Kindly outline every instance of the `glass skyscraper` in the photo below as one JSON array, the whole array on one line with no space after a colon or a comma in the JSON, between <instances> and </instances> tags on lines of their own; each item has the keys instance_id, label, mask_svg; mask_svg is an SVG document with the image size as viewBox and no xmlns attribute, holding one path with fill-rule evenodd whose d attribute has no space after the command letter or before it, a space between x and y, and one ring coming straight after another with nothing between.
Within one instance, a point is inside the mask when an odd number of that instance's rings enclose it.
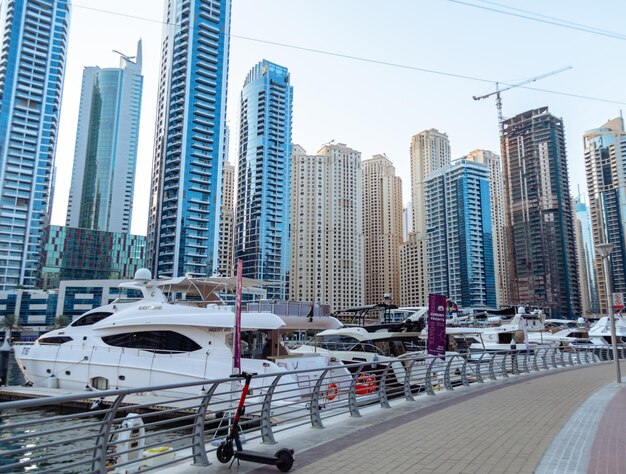
<instances>
[{"instance_id":1,"label":"glass skyscraper","mask_svg":"<svg viewBox=\"0 0 626 474\"><path fill-rule=\"evenodd\" d=\"M496 306L496 289L490 192L490 171L488 166L468 160L461 159L434 172L425 180L426 216L428 247L428 261L429 289L431 293L446 295L460 307Z\"/></svg>"},{"instance_id":2,"label":"glass skyscraper","mask_svg":"<svg viewBox=\"0 0 626 474\"><path fill-rule=\"evenodd\" d=\"M626 168L624 164L626 157L626 133L622 116L607 122L600 127L586 132L583 137L587 183L589 195L589 206L593 236L593 247L605 243L613 243L615 247L610 256L610 276L609 281L613 292L626 293ZM603 315L608 311L606 289L606 277L602 260L594 255L600 311Z\"/></svg>"},{"instance_id":3,"label":"glass skyscraper","mask_svg":"<svg viewBox=\"0 0 626 474\"><path fill-rule=\"evenodd\" d=\"M210 275L218 271L218 255L226 107L231 0L169 0L166 5L162 42L156 125L147 235L147 264L155 276L181 276L187 273L197 277Z\"/></svg>"},{"instance_id":4,"label":"glass skyscraper","mask_svg":"<svg viewBox=\"0 0 626 474\"><path fill-rule=\"evenodd\" d=\"M142 89L141 62L141 41L139 41L135 58L121 56L119 68L88 67L84 69L71 185L68 206L66 226L114 232L130 233Z\"/></svg>"},{"instance_id":5,"label":"glass skyscraper","mask_svg":"<svg viewBox=\"0 0 626 474\"><path fill-rule=\"evenodd\" d=\"M252 68L246 78L241 95L240 112L240 132L235 244L235 261L243 260L243 276L268 281L281 282L275 286L268 287L268 297L272 299L286 299L288 292L288 284L290 260L289 220L290 216L290 167L291 151L292 99L293 92L288 69L264 60Z\"/></svg>"},{"instance_id":6,"label":"glass skyscraper","mask_svg":"<svg viewBox=\"0 0 626 474\"><path fill-rule=\"evenodd\" d=\"M19 285L29 288L41 285L41 257L44 228L52 207L52 186L71 7L69 0L3 0L0 9L0 124L0 290L11 289Z\"/></svg>"}]
</instances>

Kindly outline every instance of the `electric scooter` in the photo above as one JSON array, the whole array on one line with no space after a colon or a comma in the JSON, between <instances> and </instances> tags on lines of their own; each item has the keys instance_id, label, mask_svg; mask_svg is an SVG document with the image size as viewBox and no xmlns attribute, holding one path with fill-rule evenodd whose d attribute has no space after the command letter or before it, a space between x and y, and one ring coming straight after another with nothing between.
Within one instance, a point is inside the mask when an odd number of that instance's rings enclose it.
<instances>
[{"instance_id":1,"label":"electric scooter","mask_svg":"<svg viewBox=\"0 0 626 474\"><path fill-rule=\"evenodd\" d=\"M275 465L281 472L288 472L292 467L294 460L294 450L283 448L279 450L272 456L252 451L242 449L238 426L240 418L244 413L245 409L244 405L248 392L251 379L257 373L244 373L231 375L232 378L245 378L245 383L241 395L237 410L235 414L228 434L224 442L219 445L216 452L217 458L220 462L225 464L234 459L247 461L271 465Z\"/></svg>"}]
</instances>

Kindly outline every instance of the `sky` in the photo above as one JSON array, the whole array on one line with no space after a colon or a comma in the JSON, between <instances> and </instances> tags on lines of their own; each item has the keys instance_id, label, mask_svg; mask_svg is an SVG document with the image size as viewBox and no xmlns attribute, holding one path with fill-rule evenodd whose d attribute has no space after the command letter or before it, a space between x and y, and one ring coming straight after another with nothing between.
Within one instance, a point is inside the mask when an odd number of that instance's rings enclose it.
<instances>
[{"instance_id":1,"label":"sky","mask_svg":"<svg viewBox=\"0 0 626 474\"><path fill-rule=\"evenodd\" d=\"M410 165L409 148L412 136L431 127L449 135L453 160L476 148L499 152L498 124L494 97L476 102L473 97L494 91L496 82L513 84L572 65L572 69L534 82L528 86L562 93L556 94L518 87L502 93L504 117L547 105L551 113L563 119L566 135L571 194L586 193L582 134L618 116L626 104L626 63L623 59L626 46L626 3L622 0L523 0L314 0L233 0L227 117L231 132L229 162L237 164L239 97L246 73L264 58L288 68L294 90L292 139L311 154L333 139L361 152L363 160L382 152L395 164L396 174L402 178L405 203L410 200ZM117 67L120 59L113 49L134 56L138 39L142 38L144 85L131 233L145 235L146 230L164 0L72 0L73 5L56 161L57 171L52 223L64 226L71 176L83 68L88 66ZM542 22L528 20L520 9L540 14ZM589 34L579 25L603 30L605 34ZM571 28L564 28L551 23L567 21ZM592 100L568 96L563 93L602 99ZM502 14L489 9L507 10L510 14Z\"/></svg>"}]
</instances>

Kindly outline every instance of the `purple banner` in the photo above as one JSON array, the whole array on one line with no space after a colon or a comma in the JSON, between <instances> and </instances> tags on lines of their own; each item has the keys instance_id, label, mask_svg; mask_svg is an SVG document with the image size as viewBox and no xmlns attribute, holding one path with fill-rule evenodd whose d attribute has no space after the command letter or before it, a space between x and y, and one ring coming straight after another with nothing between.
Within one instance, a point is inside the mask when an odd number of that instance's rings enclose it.
<instances>
[{"instance_id":1,"label":"purple banner","mask_svg":"<svg viewBox=\"0 0 626 474\"><path fill-rule=\"evenodd\" d=\"M445 295L429 294L428 325L427 352L429 355L445 357L446 337L446 304L447 298Z\"/></svg>"}]
</instances>

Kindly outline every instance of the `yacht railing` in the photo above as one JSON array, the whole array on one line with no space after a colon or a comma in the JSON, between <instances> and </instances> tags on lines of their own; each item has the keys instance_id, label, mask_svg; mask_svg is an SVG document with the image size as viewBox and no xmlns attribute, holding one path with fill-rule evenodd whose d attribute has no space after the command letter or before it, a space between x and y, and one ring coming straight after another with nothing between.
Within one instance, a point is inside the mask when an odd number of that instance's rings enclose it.
<instances>
[{"instance_id":1,"label":"yacht railing","mask_svg":"<svg viewBox=\"0 0 626 474\"><path fill-rule=\"evenodd\" d=\"M240 379L221 379L129 389L100 390L67 395L0 403L0 472L80 472L91 473L155 471L179 462L205 466L215 462L215 450L225 436L236 407L242 386ZM347 371L337 372L335 367L259 375L253 378L266 379L262 389L255 389L248 397L245 410L245 420L240 426L248 442L256 439L266 444L274 444L278 438L286 439L293 428L306 426L321 430L330 419L340 416L360 417L366 407L392 408L402 400L410 402L421 396L432 396L464 386L484 384L487 380L514 379L518 374L554 370L564 367L597 363L614 357L609 348L600 352L587 348L562 349L542 346L531 352L524 350L462 354L441 358L429 356L408 356L390 360L346 365ZM188 395L175 398L158 395L187 387ZM622 347L618 354L621 359L626 355ZM132 425L139 420L143 423L140 427ZM296 397L293 393L306 393Z\"/></svg>"}]
</instances>

